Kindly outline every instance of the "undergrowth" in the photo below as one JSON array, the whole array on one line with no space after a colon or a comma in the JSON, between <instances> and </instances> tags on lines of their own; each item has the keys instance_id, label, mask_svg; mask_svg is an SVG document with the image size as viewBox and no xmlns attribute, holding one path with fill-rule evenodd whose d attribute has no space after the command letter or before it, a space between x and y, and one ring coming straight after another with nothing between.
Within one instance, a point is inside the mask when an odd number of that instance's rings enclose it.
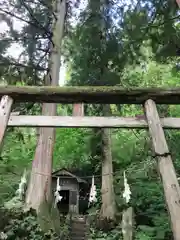
<instances>
[{"instance_id":1,"label":"undergrowth","mask_svg":"<svg viewBox=\"0 0 180 240\"><path fill-rule=\"evenodd\" d=\"M50 240L62 239L61 235L60 235L56 233L51 229L46 232L42 230L38 222L36 213L32 210L25 212L18 210L8 210L4 208L0 208L0 239L15 240L23 239L26 240L41 240L52 239ZM63 240L68 239L63 236Z\"/></svg>"}]
</instances>

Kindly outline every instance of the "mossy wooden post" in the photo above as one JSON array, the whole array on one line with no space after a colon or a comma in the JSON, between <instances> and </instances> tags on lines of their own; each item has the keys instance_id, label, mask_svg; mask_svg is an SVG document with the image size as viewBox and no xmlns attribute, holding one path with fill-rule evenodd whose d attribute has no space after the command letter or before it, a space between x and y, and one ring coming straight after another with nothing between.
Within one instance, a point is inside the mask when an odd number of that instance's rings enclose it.
<instances>
[{"instance_id":1,"label":"mossy wooden post","mask_svg":"<svg viewBox=\"0 0 180 240\"><path fill-rule=\"evenodd\" d=\"M96 128L94 127L101 128L117 128L140 129L147 129L148 127L147 121L144 119L140 119L132 117L81 117L77 116L74 118L75 117L65 116L51 116L25 115L21 115L17 116L11 113L10 118L8 124L9 127L58 127L63 128L61 127L72 128ZM166 129L180 129L180 118L173 118L170 117L166 118L162 118L160 119L162 127Z\"/></svg>"},{"instance_id":2,"label":"mossy wooden post","mask_svg":"<svg viewBox=\"0 0 180 240\"><path fill-rule=\"evenodd\" d=\"M172 88L138 88L126 89L115 86L107 86L103 87L101 86L97 87L91 86L85 87L81 86L75 87L67 87L45 86L25 86L21 87L17 86L11 86L0 86L0 97L7 95L13 98L17 102L26 102L63 103L67 104L78 103L104 104L142 104L149 99L153 100L158 104L180 104L180 87Z\"/></svg>"},{"instance_id":3,"label":"mossy wooden post","mask_svg":"<svg viewBox=\"0 0 180 240\"><path fill-rule=\"evenodd\" d=\"M131 207L129 207L123 211L122 220L122 228L123 240L132 240L133 238L133 208Z\"/></svg>"},{"instance_id":4,"label":"mossy wooden post","mask_svg":"<svg viewBox=\"0 0 180 240\"><path fill-rule=\"evenodd\" d=\"M179 240L180 238L180 189L171 157L165 137L164 133L157 110L155 102L152 100L147 100L145 104L145 111L149 128L150 134L152 138L153 148L154 146L155 155L157 156L158 164L159 171L162 179L163 185L166 201L170 216L173 235L175 240Z\"/></svg>"},{"instance_id":5,"label":"mossy wooden post","mask_svg":"<svg viewBox=\"0 0 180 240\"><path fill-rule=\"evenodd\" d=\"M13 99L10 97L6 95L1 98L0 107L0 143L1 147L2 145L3 140L7 125L8 125L9 117L10 117L11 109L13 103Z\"/></svg>"}]
</instances>

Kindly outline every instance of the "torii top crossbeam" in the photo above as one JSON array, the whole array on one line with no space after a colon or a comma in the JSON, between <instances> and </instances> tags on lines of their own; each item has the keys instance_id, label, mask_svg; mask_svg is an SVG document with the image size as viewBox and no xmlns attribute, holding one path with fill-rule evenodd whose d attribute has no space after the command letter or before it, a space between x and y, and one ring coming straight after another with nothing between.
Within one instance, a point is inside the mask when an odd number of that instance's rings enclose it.
<instances>
[{"instance_id":1,"label":"torii top crossbeam","mask_svg":"<svg viewBox=\"0 0 180 240\"><path fill-rule=\"evenodd\" d=\"M118 87L71 87L47 87L27 86L23 87L11 86L0 86L0 97L7 95L11 97L16 101L21 102L37 102L60 103L90 103L113 104L141 104L150 99L154 100L158 104L180 104L180 87L174 88L131 88L125 89Z\"/></svg>"}]
</instances>

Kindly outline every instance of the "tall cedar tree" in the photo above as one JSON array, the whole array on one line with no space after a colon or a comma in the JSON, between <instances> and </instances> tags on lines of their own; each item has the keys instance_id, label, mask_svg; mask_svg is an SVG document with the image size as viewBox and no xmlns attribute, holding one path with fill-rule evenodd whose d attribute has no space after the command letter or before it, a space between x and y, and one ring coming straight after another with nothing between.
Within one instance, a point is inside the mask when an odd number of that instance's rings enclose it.
<instances>
[{"instance_id":1,"label":"tall cedar tree","mask_svg":"<svg viewBox=\"0 0 180 240\"><path fill-rule=\"evenodd\" d=\"M31 176L27 193L26 202L27 206L32 208L38 210L41 204L45 201L49 202L51 199L51 180L52 166L53 148L55 137L55 128L41 128L39 132L39 136L32 168ZM61 45L63 36L65 16L66 14L66 0L57 0L54 4L54 12L56 17L54 17L54 22L52 27L53 39L53 44L51 44L51 50L49 58L49 72L46 78L46 85L58 86L59 80L60 61L61 55ZM56 104L49 104L45 103L47 104L43 104L42 113L44 115L52 115L50 116L56 115Z\"/></svg>"}]
</instances>

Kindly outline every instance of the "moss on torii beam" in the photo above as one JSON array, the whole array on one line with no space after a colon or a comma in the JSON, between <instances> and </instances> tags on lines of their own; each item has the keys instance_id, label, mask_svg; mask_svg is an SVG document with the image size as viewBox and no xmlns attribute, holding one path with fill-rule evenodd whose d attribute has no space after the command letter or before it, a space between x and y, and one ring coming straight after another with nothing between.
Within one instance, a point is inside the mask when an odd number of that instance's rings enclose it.
<instances>
[{"instance_id":1,"label":"moss on torii beam","mask_svg":"<svg viewBox=\"0 0 180 240\"><path fill-rule=\"evenodd\" d=\"M49 87L27 86L23 87L13 86L0 86L0 96L7 95L11 96L15 101L22 102L38 102L61 103L88 103L123 104L141 104L150 99L154 100L158 104L180 104L180 87L176 88L131 88L125 89L118 87L71 87Z\"/></svg>"}]
</instances>

